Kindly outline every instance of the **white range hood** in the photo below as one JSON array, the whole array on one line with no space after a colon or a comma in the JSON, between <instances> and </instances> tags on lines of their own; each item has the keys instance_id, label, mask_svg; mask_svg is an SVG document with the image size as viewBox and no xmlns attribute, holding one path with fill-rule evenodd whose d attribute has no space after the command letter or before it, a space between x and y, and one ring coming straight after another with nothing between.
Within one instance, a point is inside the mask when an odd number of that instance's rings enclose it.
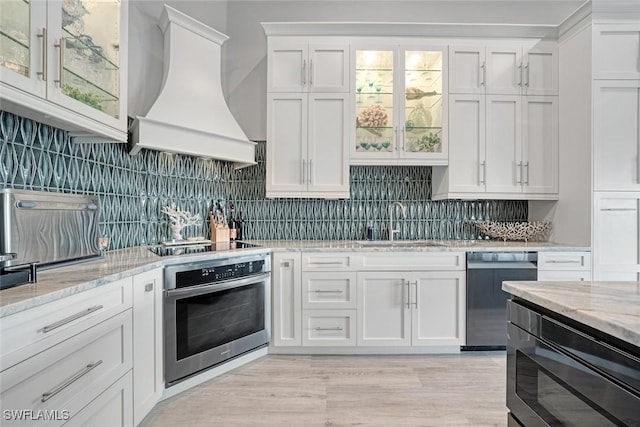
<instances>
[{"instance_id":1,"label":"white range hood","mask_svg":"<svg viewBox=\"0 0 640 427\"><path fill-rule=\"evenodd\" d=\"M221 45L227 40L227 36L164 4L160 25L164 36L164 68L162 88L158 97L145 117L137 116L131 128L130 152L135 155L141 148L145 148L235 162L238 168L255 164L255 143L248 139L229 110L222 91L221 80Z\"/></svg>"}]
</instances>

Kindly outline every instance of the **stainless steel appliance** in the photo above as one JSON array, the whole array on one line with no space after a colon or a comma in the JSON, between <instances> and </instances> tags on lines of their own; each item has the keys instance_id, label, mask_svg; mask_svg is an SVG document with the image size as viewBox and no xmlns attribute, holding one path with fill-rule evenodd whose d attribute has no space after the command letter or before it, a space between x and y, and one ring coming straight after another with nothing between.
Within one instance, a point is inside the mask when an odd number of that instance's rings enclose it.
<instances>
[{"instance_id":1,"label":"stainless steel appliance","mask_svg":"<svg viewBox=\"0 0 640 427\"><path fill-rule=\"evenodd\" d=\"M537 281L537 252L469 252L467 256L466 335L466 345L462 350L475 350L506 349L506 303L508 299L508 294L502 290L502 281Z\"/></svg>"},{"instance_id":2,"label":"stainless steel appliance","mask_svg":"<svg viewBox=\"0 0 640 427\"><path fill-rule=\"evenodd\" d=\"M640 426L640 358L638 348L580 324L555 313L551 313L523 301L508 301L507 391L507 406L510 411L509 426L570 426L591 427L622 426Z\"/></svg>"},{"instance_id":3,"label":"stainless steel appliance","mask_svg":"<svg viewBox=\"0 0 640 427\"><path fill-rule=\"evenodd\" d=\"M36 267L37 263L33 262L29 263L17 263L14 261L17 257L15 253L10 253L8 254L0 254L0 290L28 283L36 283L37 279L37 272Z\"/></svg>"},{"instance_id":4,"label":"stainless steel appliance","mask_svg":"<svg viewBox=\"0 0 640 427\"><path fill-rule=\"evenodd\" d=\"M0 189L0 253L16 253L14 264L37 262L41 265L100 256L98 223L99 219L98 196L79 195L11 189Z\"/></svg>"},{"instance_id":5,"label":"stainless steel appliance","mask_svg":"<svg viewBox=\"0 0 640 427\"><path fill-rule=\"evenodd\" d=\"M270 257L268 253L253 255L233 255L229 257L167 266L164 271L165 293L164 299L165 377L166 385L170 386L195 374L239 355L266 345L269 340L269 328L268 324L270 297Z\"/></svg>"}]
</instances>

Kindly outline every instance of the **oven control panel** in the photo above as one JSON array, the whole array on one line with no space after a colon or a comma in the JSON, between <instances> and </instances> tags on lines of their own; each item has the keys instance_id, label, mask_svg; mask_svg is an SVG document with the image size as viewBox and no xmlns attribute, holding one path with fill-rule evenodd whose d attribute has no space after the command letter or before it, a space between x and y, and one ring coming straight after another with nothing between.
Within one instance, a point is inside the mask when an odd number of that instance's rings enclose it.
<instances>
[{"instance_id":1,"label":"oven control panel","mask_svg":"<svg viewBox=\"0 0 640 427\"><path fill-rule=\"evenodd\" d=\"M251 261L241 262L230 264L221 265L176 272L175 278L176 282L176 288L183 288L203 284L207 284L245 277L264 272L265 260L253 260Z\"/></svg>"}]
</instances>

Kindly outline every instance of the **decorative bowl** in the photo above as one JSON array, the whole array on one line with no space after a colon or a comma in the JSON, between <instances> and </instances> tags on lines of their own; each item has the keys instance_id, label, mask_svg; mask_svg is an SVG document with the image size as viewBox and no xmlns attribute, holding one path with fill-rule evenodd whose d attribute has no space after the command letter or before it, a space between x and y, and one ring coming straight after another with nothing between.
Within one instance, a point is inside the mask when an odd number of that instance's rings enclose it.
<instances>
[{"instance_id":1,"label":"decorative bowl","mask_svg":"<svg viewBox=\"0 0 640 427\"><path fill-rule=\"evenodd\" d=\"M537 240L541 240L546 236L549 231L551 222L547 221L510 222L486 221L477 221L473 224L483 233L493 238L501 239L505 241L510 240L520 241Z\"/></svg>"}]
</instances>

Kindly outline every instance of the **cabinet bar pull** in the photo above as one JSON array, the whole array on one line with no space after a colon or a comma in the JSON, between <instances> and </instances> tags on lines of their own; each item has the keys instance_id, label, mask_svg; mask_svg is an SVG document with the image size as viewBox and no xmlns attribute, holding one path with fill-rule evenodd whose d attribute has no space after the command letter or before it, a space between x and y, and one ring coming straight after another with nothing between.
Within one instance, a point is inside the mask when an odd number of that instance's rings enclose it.
<instances>
[{"instance_id":1,"label":"cabinet bar pull","mask_svg":"<svg viewBox=\"0 0 640 427\"><path fill-rule=\"evenodd\" d=\"M526 175L526 182L525 180L524 184L529 185L529 163L528 161L524 163L524 167L526 171L525 177Z\"/></svg>"},{"instance_id":2,"label":"cabinet bar pull","mask_svg":"<svg viewBox=\"0 0 640 427\"><path fill-rule=\"evenodd\" d=\"M484 185L486 184L486 161L481 161L478 170L478 178L479 184Z\"/></svg>"},{"instance_id":3,"label":"cabinet bar pull","mask_svg":"<svg viewBox=\"0 0 640 427\"><path fill-rule=\"evenodd\" d=\"M305 183L305 160L301 160L301 174L300 183L303 184Z\"/></svg>"},{"instance_id":4,"label":"cabinet bar pull","mask_svg":"<svg viewBox=\"0 0 640 427\"><path fill-rule=\"evenodd\" d=\"M515 171L516 177L516 183L522 185L522 162L518 162L517 164L516 162L516 167ZM520 174L518 178L518 170L520 170Z\"/></svg>"},{"instance_id":5,"label":"cabinet bar pull","mask_svg":"<svg viewBox=\"0 0 640 427\"><path fill-rule=\"evenodd\" d=\"M309 71L309 85L312 86L313 86L313 59L310 60Z\"/></svg>"},{"instance_id":6,"label":"cabinet bar pull","mask_svg":"<svg viewBox=\"0 0 640 427\"><path fill-rule=\"evenodd\" d=\"M47 49L48 45L47 30L46 28L42 28L42 33L37 35L37 37L42 39L42 45L41 70L35 74L40 75L43 81L47 81Z\"/></svg>"},{"instance_id":7,"label":"cabinet bar pull","mask_svg":"<svg viewBox=\"0 0 640 427\"><path fill-rule=\"evenodd\" d=\"M636 211L636 208L601 208L601 211Z\"/></svg>"},{"instance_id":8,"label":"cabinet bar pull","mask_svg":"<svg viewBox=\"0 0 640 427\"><path fill-rule=\"evenodd\" d=\"M415 301L413 304L417 310L418 308L418 282L417 280L413 282L412 282L415 286Z\"/></svg>"},{"instance_id":9,"label":"cabinet bar pull","mask_svg":"<svg viewBox=\"0 0 640 427\"><path fill-rule=\"evenodd\" d=\"M342 293L345 291L341 290L314 290L315 293Z\"/></svg>"},{"instance_id":10,"label":"cabinet bar pull","mask_svg":"<svg viewBox=\"0 0 640 427\"><path fill-rule=\"evenodd\" d=\"M63 89L63 85L64 59L64 38L60 38L58 43L53 46L59 48L59 64L58 71L59 75L57 80L54 80L54 84L55 83L62 89Z\"/></svg>"},{"instance_id":11,"label":"cabinet bar pull","mask_svg":"<svg viewBox=\"0 0 640 427\"><path fill-rule=\"evenodd\" d=\"M94 312L103 308L103 305L97 305L84 310L61 320L52 324L43 327L42 332L46 333L58 328L73 321L86 316Z\"/></svg>"},{"instance_id":12,"label":"cabinet bar pull","mask_svg":"<svg viewBox=\"0 0 640 427\"><path fill-rule=\"evenodd\" d=\"M484 60L481 66L481 74L480 76L481 80L480 84L481 86L485 86L486 80L486 63Z\"/></svg>"},{"instance_id":13,"label":"cabinet bar pull","mask_svg":"<svg viewBox=\"0 0 640 427\"><path fill-rule=\"evenodd\" d=\"M401 137L402 147L402 151L405 151L405 126L403 126L399 129L401 129Z\"/></svg>"},{"instance_id":14,"label":"cabinet bar pull","mask_svg":"<svg viewBox=\"0 0 640 427\"><path fill-rule=\"evenodd\" d=\"M313 174L312 169L313 165L312 160L311 158L308 162L308 182L309 184L313 184Z\"/></svg>"},{"instance_id":15,"label":"cabinet bar pull","mask_svg":"<svg viewBox=\"0 0 640 427\"><path fill-rule=\"evenodd\" d=\"M522 64L521 64L516 68L518 68L517 75L517 85L520 87L522 87Z\"/></svg>"},{"instance_id":16,"label":"cabinet bar pull","mask_svg":"<svg viewBox=\"0 0 640 427\"><path fill-rule=\"evenodd\" d=\"M288 268L290 265L289 261L282 261L281 264L282 267Z\"/></svg>"},{"instance_id":17,"label":"cabinet bar pull","mask_svg":"<svg viewBox=\"0 0 640 427\"><path fill-rule=\"evenodd\" d=\"M561 264L582 264L582 262L581 261L573 260L549 260L548 263Z\"/></svg>"},{"instance_id":18,"label":"cabinet bar pull","mask_svg":"<svg viewBox=\"0 0 640 427\"><path fill-rule=\"evenodd\" d=\"M154 287L154 285L153 283L149 283L145 285L145 292L149 292L153 291Z\"/></svg>"},{"instance_id":19,"label":"cabinet bar pull","mask_svg":"<svg viewBox=\"0 0 640 427\"><path fill-rule=\"evenodd\" d=\"M311 264L328 265L342 265L342 262L340 261L313 261L309 263Z\"/></svg>"},{"instance_id":20,"label":"cabinet bar pull","mask_svg":"<svg viewBox=\"0 0 640 427\"><path fill-rule=\"evenodd\" d=\"M306 60L303 60L303 64L301 73L302 83L303 86L306 85Z\"/></svg>"},{"instance_id":21,"label":"cabinet bar pull","mask_svg":"<svg viewBox=\"0 0 640 427\"><path fill-rule=\"evenodd\" d=\"M407 290L407 299L406 303L407 309L410 309L411 304L410 297L410 282L405 280L406 279L402 279L403 285L406 284Z\"/></svg>"},{"instance_id":22,"label":"cabinet bar pull","mask_svg":"<svg viewBox=\"0 0 640 427\"><path fill-rule=\"evenodd\" d=\"M397 125L396 127L395 125L394 130L394 131L396 139L396 151L399 151L400 147L400 141L399 143L400 138Z\"/></svg>"},{"instance_id":23,"label":"cabinet bar pull","mask_svg":"<svg viewBox=\"0 0 640 427\"><path fill-rule=\"evenodd\" d=\"M314 329L317 331L341 331L344 329L341 327L327 328L317 327Z\"/></svg>"},{"instance_id":24,"label":"cabinet bar pull","mask_svg":"<svg viewBox=\"0 0 640 427\"><path fill-rule=\"evenodd\" d=\"M526 79L524 83L524 84L528 89L529 85L529 79L530 77L529 72L530 68L528 63L524 68L525 68L525 73Z\"/></svg>"},{"instance_id":25,"label":"cabinet bar pull","mask_svg":"<svg viewBox=\"0 0 640 427\"><path fill-rule=\"evenodd\" d=\"M52 398L59 393L87 374L98 366L104 362L101 359L96 362L88 365L68 379L63 383L57 387L53 390L42 394L41 402L45 402Z\"/></svg>"}]
</instances>

